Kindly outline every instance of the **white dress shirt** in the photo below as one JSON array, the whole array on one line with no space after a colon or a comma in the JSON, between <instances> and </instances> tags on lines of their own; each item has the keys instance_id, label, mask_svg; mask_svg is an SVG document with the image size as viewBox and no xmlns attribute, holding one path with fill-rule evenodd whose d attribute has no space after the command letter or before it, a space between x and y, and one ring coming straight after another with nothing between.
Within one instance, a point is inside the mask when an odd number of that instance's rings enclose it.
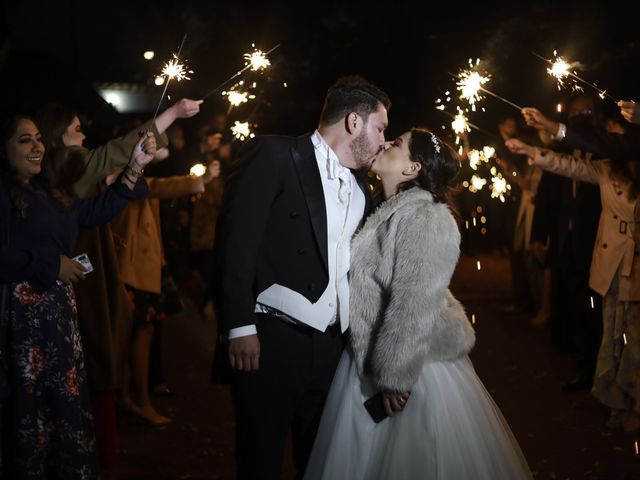
<instances>
[{"instance_id":1,"label":"white dress shirt","mask_svg":"<svg viewBox=\"0 0 640 480\"><path fill-rule=\"evenodd\" d=\"M327 287L317 302L313 303L299 293L275 283L258 295L255 312L265 312L274 311L283 313L300 323L310 326L320 331L325 331L328 326L339 320L342 332L347 330L349 323L349 296L348 273L350 262L350 248L351 240L363 216L365 207L365 196L359 187L355 178L349 169L341 165L336 154L316 130L311 138L322 183L327 217L327 229L329 280ZM258 333L254 324L229 330L229 339Z\"/></svg>"}]
</instances>

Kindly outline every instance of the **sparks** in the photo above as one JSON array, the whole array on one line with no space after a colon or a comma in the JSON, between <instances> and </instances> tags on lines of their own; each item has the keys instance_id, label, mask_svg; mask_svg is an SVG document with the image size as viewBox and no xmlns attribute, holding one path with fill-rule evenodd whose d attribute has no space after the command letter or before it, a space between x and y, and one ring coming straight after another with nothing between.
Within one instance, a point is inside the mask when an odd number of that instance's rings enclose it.
<instances>
[{"instance_id":1,"label":"sparks","mask_svg":"<svg viewBox=\"0 0 640 480\"><path fill-rule=\"evenodd\" d=\"M591 308L593 309L595 308L594 303L594 299L592 295L590 298L590 300Z\"/></svg>"},{"instance_id":2,"label":"sparks","mask_svg":"<svg viewBox=\"0 0 640 480\"><path fill-rule=\"evenodd\" d=\"M495 176L491 178L492 184L490 187L491 191L491 198L499 198L501 202L505 202L504 194L508 191L508 185L505 179L500 176Z\"/></svg>"},{"instance_id":3,"label":"sparks","mask_svg":"<svg viewBox=\"0 0 640 480\"><path fill-rule=\"evenodd\" d=\"M198 163L198 164L193 165L190 170L190 175L193 176L200 177L204 175L206 171L206 167L202 164Z\"/></svg>"},{"instance_id":4,"label":"sparks","mask_svg":"<svg viewBox=\"0 0 640 480\"><path fill-rule=\"evenodd\" d=\"M470 151L468 155L470 167L474 170L477 170L478 166L480 163L481 159L481 155L479 151L474 149ZM472 179L472 185L474 182L473 177Z\"/></svg>"},{"instance_id":5,"label":"sparks","mask_svg":"<svg viewBox=\"0 0 640 480\"><path fill-rule=\"evenodd\" d=\"M248 122L241 122L235 121L234 125L230 128L235 138L243 141L247 138L252 138L256 135L250 131L250 127Z\"/></svg>"},{"instance_id":6,"label":"sparks","mask_svg":"<svg viewBox=\"0 0 640 480\"><path fill-rule=\"evenodd\" d=\"M471 185L469 186L469 190L473 193L475 193L483 188L486 183L487 185L487 180L483 178L476 175L473 175L471 179ZM475 216L473 220L474 222L474 227L475 225Z\"/></svg>"},{"instance_id":7,"label":"sparks","mask_svg":"<svg viewBox=\"0 0 640 480\"><path fill-rule=\"evenodd\" d=\"M463 99L469 102L473 111L475 111L475 103L485 97L479 93L483 85L489 81L490 77L482 75L476 71L466 70L462 70L458 75L457 88L460 92L459 98Z\"/></svg>"},{"instance_id":8,"label":"sparks","mask_svg":"<svg viewBox=\"0 0 640 480\"><path fill-rule=\"evenodd\" d=\"M625 345L627 345L627 342L626 333L623 333L623 340Z\"/></svg>"},{"instance_id":9,"label":"sparks","mask_svg":"<svg viewBox=\"0 0 640 480\"><path fill-rule=\"evenodd\" d=\"M481 263L478 259L477 264L477 270L480 271L481 269Z\"/></svg>"},{"instance_id":10,"label":"sparks","mask_svg":"<svg viewBox=\"0 0 640 480\"><path fill-rule=\"evenodd\" d=\"M256 49L251 53L245 53L244 56L245 61L245 65L250 66L251 70L256 71L265 69L271 65L271 63L264 52ZM251 46L255 48L255 43Z\"/></svg>"},{"instance_id":11,"label":"sparks","mask_svg":"<svg viewBox=\"0 0 640 480\"><path fill-rule=\"evenodd\" d=\"M465 132L470 132L470 128L468 124L467 118L460 112L455 116L451 126L454 132L459 135Z\"/></svg>"},{"instance_id":12,"label":"sparks","mask_svg":"<svg viewBox=\"0 0 640 480\"><path fill-rule=\"evenodd\" d=\"M495 148L491 146L484 146L482 151L484 156L483 161L488 162L495 154Z\"/></svg>"},{"instance_id":13,"label":"sparks","mask_svg":"<svg viewBox=\"0 0 640 480\"><path fill-rule=\"evenodd\" d=\"M473 324L477 323L476 322L475 314L472 314L471 319L471 323Z\"/></svg>"},{"instance_id":14,"label":"sparks","mask_svg":"<svg viewBox=\"0 0 640 480\"><path fill-rule=\"evenodd\" d=\"M552 64L550 68L547 68L547 73L552 76L556 78L558 85L558 91L564 86L564 81L570 74L569 68L570 70L571 66L561 57L556 57L556 60Z\"/></svg>"},{"instance_id":15,"label":"sparks","mask_svg":"<svg viewBox=\"0 0 640 480\"><path fill-rule=\"evenodd\" d=\"M635 441L635 449L636 455L639 455L640 454L639 450L638 441Z\"/></svg>"},{"instance_id":16,"label":"sparks","mask_svg":"<svg viewBox=\"0 0 640 480\"><path fill-rule=\"evenodd\" d=\"M249 99L255 99L255 95L250 94L247 92L242 92L235 90L228 91L223 91L221 95L226 96L231 106L238 106L242 104L242 103L246 103Z\"/></svg>"},{"instance_id":17,"label":"sparks","mask_svg":"<svg viewBox=\"0 0 640 480\"><path fill-rule=\"evenodd\" d=\"M175 54L173 54L173 59L165 64L162 70L162 75L166 77L170 80L175 80L179 82L183 80L190 80L188 74L192 74L194 72L192 70L188 70L188 66L184 63L180 63L178 56Z\"/></svg>"}]
</instances>

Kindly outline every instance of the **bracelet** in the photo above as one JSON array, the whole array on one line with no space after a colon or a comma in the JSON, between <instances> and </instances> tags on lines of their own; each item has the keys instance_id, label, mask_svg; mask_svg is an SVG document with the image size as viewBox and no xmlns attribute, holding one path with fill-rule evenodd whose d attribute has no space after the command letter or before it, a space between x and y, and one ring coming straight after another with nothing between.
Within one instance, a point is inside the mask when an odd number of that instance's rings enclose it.
<instances>
[{"instance_id":1,"label":"bracelet","mask_svg":"<svg viewBox=\"0 0 640 480\"><path fill-rule=\"evenodd\" d=\"M130 182L135 185L136 184L138 179L133 179L127 175L126 171L124 174L123 172L123 177L127 179Z\"/></svg>"},{"instance_id":2,"label":"bracelet","mask_svg":"<svg viewBox=\"0 0 640 480\"><path fill-rule=\"evenodd\" d=\"M139 170L137 170L130 165L127 165L126 170L130 171L131 173L137 177L143 176L142 175L144 171L144 167Z\"/></svg>"}]
</instances>

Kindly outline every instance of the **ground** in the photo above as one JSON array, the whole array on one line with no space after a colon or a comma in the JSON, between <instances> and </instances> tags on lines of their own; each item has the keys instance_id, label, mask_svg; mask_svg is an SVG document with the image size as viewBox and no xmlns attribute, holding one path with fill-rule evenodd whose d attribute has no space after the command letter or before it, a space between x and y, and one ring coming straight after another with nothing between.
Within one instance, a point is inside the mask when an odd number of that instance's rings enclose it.
<instances>
[{"instance_id":1,"label":"ground","mask_svg":"<svg viewBox=\"0 0 640 480\"><path fill-rule=\"evenodd\" d=\"M571 376L573 363L569 356L554 351L549 342L547 328L531 326L527 314L507 314L500 308L509 301L510 291L507 259L499 256L462 257L454 276L452 290L475 319L477 342L471 357L479 376L509 423L537 480L583 479L594 480L640 480L640 457L636 453L635 441L640 441L640 434L612 433L604 427L608 412L588 392L562 393L560 386ZM176 392L176 397L157 399L158 411L175 418L170 425L160 428L149 427L123 414L119 424L119 466L109 477L121 480L145 480L234 479L234 418L229 389L209 383L216 325L205 322L190 306L186 311L168 319L165 326L165 355L168 380ZM289 455L285 463L283 479L295 478Z\"/></svg>"}]
</instances>

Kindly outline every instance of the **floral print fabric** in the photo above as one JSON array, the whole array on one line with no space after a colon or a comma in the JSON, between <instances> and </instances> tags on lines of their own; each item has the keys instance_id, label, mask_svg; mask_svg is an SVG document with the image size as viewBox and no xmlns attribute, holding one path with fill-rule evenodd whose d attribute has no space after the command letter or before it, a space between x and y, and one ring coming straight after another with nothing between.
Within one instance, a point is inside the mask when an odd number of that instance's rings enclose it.
<instances>
[{"instance_id":1,"label":"floral print fabric","mask_svg":"<svg viewBox=\"0 0 640 480\"><path fill-rule=\"evenodd\" d=\"M76 480L95 479L99 477L95 444L81 343L77 322L77 313L73 287L56 285L41 295L36 294L26 282L11 284L9 307L9 377L11 391L3 406L3 472L11 479L53 479Z\"/></svg>"}]
</instances>

